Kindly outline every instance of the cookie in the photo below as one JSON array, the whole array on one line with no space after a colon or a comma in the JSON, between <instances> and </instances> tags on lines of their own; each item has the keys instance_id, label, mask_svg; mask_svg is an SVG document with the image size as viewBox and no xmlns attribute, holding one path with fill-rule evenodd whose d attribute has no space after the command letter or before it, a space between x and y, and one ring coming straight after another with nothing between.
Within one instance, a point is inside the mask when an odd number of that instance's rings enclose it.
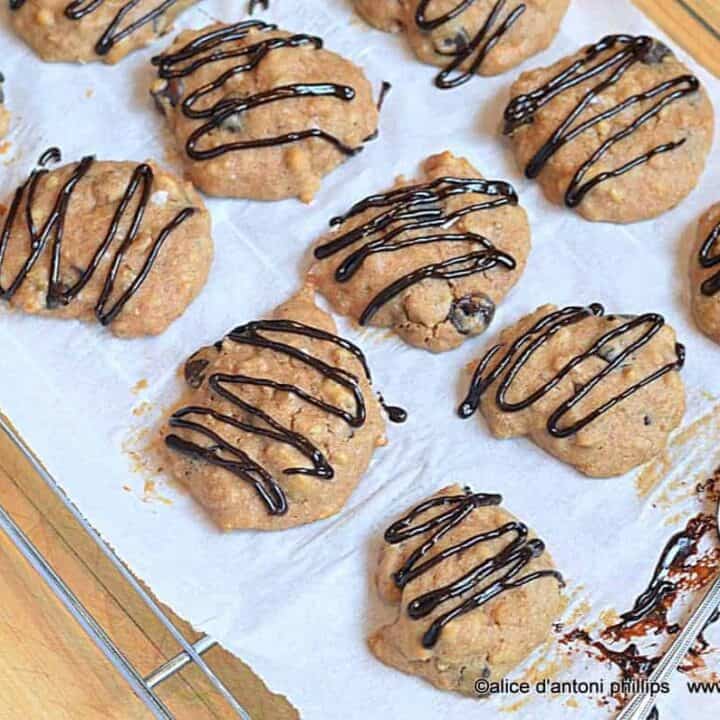
<instances>
[{"instance_id":1,"label":"cookie","mask_svg":"<svg viewBox=\"0 0 720 720\"><path fill-rule=\"evenodd\" d=\"M7 208L0 238L0 297L26 313L97 321L119 337L133 337L159 334L180 316L201 290L207 278L213 255L209 214L197 192L190 185L151 163L97 161L91 156L49 171L48 164L61 161L60 152L54 147L43 154L29 177L1 207Z\"/></svg>"},{"instance_id":2,"label":"cookie","mask_svg":"<svg viewBox=\"0 0 720 720\"><path fill-rule=\"evenodd\" d=\"M681 423L685 406L684 388L679 372L684 363L685 351L662 316L652 313L637 315L605 315L602 305L595 303L587 307L542 306L501 333L499 343L490 349L475 368L467 395L458 412L466 419L479 408L494 436L501 438L526 436L548 452L591 477L608 477L622 474L658 455L666 447L669 434Z\"/></svg>"},{"instance_id":3,"label":"cookie","mask_svg":"<svg viewBox=\"0 0 720 720\"><path fill-rule=\"evenodd\" d=\"M11 20L14 29L43 60L50 62L78 62L83 63L101 60L112 65L132 51L151 43L168 32L174 19L198 0L10 0Z\"/></svg>"},{"instance_id":4,"label":"cookie","mask_svg":"<svg viewBox=\"0 0 720 720\"><path fill-rule=\"evenodd\" d=\"M172 476L185 484L221 530L245 528L277 530L312 522L339 513L363 475L376 448L385 444L381 403L373 391L367 363L359 347L337 336L333 319L315 306L312 292L308 288L279 307L269 320L252 322L234 329L221 341L194 354L185 364L184 375L188 389L163 430L166 466ZM398 408L387 408L390 418L402 422L405 414Z\"/></svg>"},{"instance_id":5,"label":"cookie","mask_svg":"<svg viewBox=\"0 0 720 720\"><path fill-rule=\"evenodd\" d=\"M320 187L321 179L347 158L357 154L377 132L378 114L370 85L361 69L342 57L324 49L322 39L304 34L292 34L258 20L229 24L215 24L201 30L181 32L167 52L153 59L159 75L151 90L180 147L189 174L196 186L211 195L270 200L297 197L308 203Z\"/></svg>"},{"instance_id":6,"label":"cookie","mask_svg":"<svg viewBox=\"0 0 720 720\"><path fill-rule=\"evenodd\" d=\"M5 99L4 95L3 86L5 79L2 73L0 73L0 138L1 138L8 133L10 122L10 114L4 104Z\"/></svg>"},{"instance_id":7,"label":"cookie","mask_svg":"<svg viewBox=\"0 0 720 720\"><path fill-rule=\"evenodd\" d=\"M526 525L500 506L501 495L478 493L454 485L443 489L414 508L390 526L385 533L375 578L380 598L399 609L395 621L374 633L369 640L370 649L381 661L404 672L425 678L437 688L475 695L478 681L498 682L550 636L553 624L565 607L561 591L563 581L543 543Z\"/></svg>"},{"instance_id":8,"label":"cookie","mask_svg":"<svg viewBox=\"0 0 720 720\"><path fill-rule=\"evenodd\" d=\"M557 33L561 22L569 6L569 0L433 0L355 0L355 7L358 13L372 25L384 31L395 32L404 29L416 56L422 61L442 68L435 80L436 86L442 89L454 88L470 80L475 74L490 76L505 72L548 47Z\"/></svg>"},{"instance_id":9,"label":"cookie","mask_svg":"<svg viewBox=\"0 0 720 720\"><path fill-rule=\"evenodd\" d=\"M697 230L697 238L689 264L692 310L696 323L705 334L716 342L720 342L720 202L711 207L700 219Z\"/></svg>"},{"instance_id":10,"label":"cookie","mask_svg":"<svg viewBox=\"0 0 720 720\"><path fill-rule=\"evenodd\" d=\"M655 217L677 205L695 186L703 170L712 143L714 119L712 104L700 83L663 43L647 36L611 35L548 67L523 73L511 88L512 99L504 112L505 133L510 136L516 157L528 178L537 179L549 200L575 209L588 220L628 223Z\"/></svg>"},{"instance_id":11,"label":"cookie","mask_svg":"<svg viewBox=\"0 0 720 720\"><path fill-rule=\"evenodd\" d=\"M409 344L436 352L453 349L469 338L485 331L494 317L495 308L523 273L530 247L530 231L527 218L511 185L502 181L484 179L468 161L446 152L429 157L423 164L424 177L414 184L400 178L392 190L361 200L345 214L330 221L335 230L321 240L313 253L318 261L311 270L310 279L330 301L337 312L351 317L360 324L391 328Z\"/></svg>"}]
</instances>

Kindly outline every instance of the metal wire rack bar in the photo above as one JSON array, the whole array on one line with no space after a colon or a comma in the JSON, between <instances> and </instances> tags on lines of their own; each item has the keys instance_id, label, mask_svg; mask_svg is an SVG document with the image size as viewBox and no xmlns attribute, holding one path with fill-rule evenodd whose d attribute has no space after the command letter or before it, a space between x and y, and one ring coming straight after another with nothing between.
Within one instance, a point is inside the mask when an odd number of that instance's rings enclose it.
<instances>
[{"instance_id":1,"label":"metal wire rack bar","mask_svg":"<svg viewBox=\"0 0 720 720\"><path fill-rule=\"evenodd\" d=\"M191 663L195 664L241 720L252 720L250 716L225 685L203 659L201 655L217 643L208 636L204 636L195 643L190 643L167 616L158 603L134 576L100 535L88 522L10 424L0 414L0 431L5 433L55 495L94 542L99 549L172 636L181 648L181 652L146 677L142 676L82 604L63 580L56 573L31 541L0 506L0 527L103 653L128 682L133 690L155 717L164 720L176 720L174 716L156 695L153 689Z\"/></svg>"}]
</instances>

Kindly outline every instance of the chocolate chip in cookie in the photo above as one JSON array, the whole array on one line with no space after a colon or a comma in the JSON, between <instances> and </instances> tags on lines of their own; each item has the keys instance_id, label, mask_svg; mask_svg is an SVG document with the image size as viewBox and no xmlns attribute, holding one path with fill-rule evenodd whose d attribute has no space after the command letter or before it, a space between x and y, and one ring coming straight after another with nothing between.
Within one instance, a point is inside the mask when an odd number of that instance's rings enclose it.
<instances>
[{"instance_id":1,"label":"chocolate chip in cookie","mask_svg":"<svg viewBox=\"0 0 720 720\"><path fill-rule=\"evenodd\" d=\"M543 543L526 525L500 506L502 496L463 490L456 485L444 488L406 513L386 530L375 574L375 582L381 599L398 610L395 621L375 631L369 639L370 650L383 662L402 671L422 677L439 688L477 696L477 680L499 681L548 638L564 604L561 592L564 583Z\"/></svg>"},{"instance_id":2,"label":"chocolate chip in cookie","mask_svg":"<svg viewBox=\"0 0 720 720\"><path fill-rule=\"evenodd\" d=\"M453 349L470 337L485 331L494 318L495 308L522 274L530 246L530 228L513 187L504 181L485 180L468 161L445 152L424 161L424 178L416 182L399 181L389 192L374 195L355 204L348 213L331 221L332 232L321 239L315 250L316 262L309 276L337 311L363 324L390 328L410 344L436 352Z\"/></svg>"},{"instance_id":3,"label":"chocolate chip in cookie","mask_svg":"<svg viewBox=\"0 0 720 720\"><path fill-rule=\"evenodd\" d=\"M79 0L10 0L11 22L16 31L35 51L43 60L54 62L90 62L100 60L107 63L116 63L132 51L145 46L168 32L174 19L198 0L116 0L95 0L91 3Z\"/></svg>"},{"instance_id":4,"label":"chocolate chip in cookie","mask_svg":"<svg viewBox=\"0 0 720 720\"><path fill-rule=\"evenodd\" d=\"M362 70L349 61L325 49L319 37L283 31L258 19L232 24L220 24L181 33L165 53L152 59L159 76L151 88L182 151L189 174L197 187L211 195L271 200L293 197L309 202L319 188L323 177L341 163L361 151L365 142L377 135L378 113L371 87ZM293 82L277 82L278 77L293 77Z\"/></svg>"},{"instance_id":5,"label":"chocolate chip in cookie","mask_svg":"<svg viewBox=\"0 0 720 720\"><path fill-rule=\"evenodd\" d=\"M551 66L523 73L511 88L511 100L505 111L505 133L510 136L517 160L529 178L537 179L550 200L576 210L588 220L627 223L656 217L678 204L695 186L703 170L713 137L714 112L706 92L698 80L663 43L648 36L615 35L606 37Z\"/></svg>"},{"instance_id":6,"label":"chocolate chip in cookie","mask_svg":"<svg viewBox=\"0 0 720 720\"><path fill-rule=\"evenodd\" d=\"M234 329L219 343L196 352L184 366L188 388L163 429L166 465L172 475L185 484L220 528L227 530L245 528L276 530L296 526L334 515L341 510L366 470L375 449L384 443L383 403L373 390L366 358L356 345L336 335L333 320L316 306L308 288L278 308L270 319L250 322ZM402 422L398 408L387 408L391 420Z\"/></svg>"},{"instance_id":7,"label":"chocolate chip in cookie","mask_svg":"<svg viewBox=\"0 0 720 720\"><path fill-rule=\"evenodd\" d=\"M508 70L548 47L557 33L569 5L569 0L539 0L529 3L518 0L465 0L453 3L435 0L354 0L356 11L372 25L382 30L393 32L403 28L417 57L422 61L442 68L435 80L436 86L442 89L454 88L467 82L476 74L488 76L496 75Z\"/></svg>"},{"instance_id":8,"label":"chocolate chip in cookie","mask_svg":"<svg viewBox=\"0 0 720 720\"><path fill-rule=\"evenodd\" d=\"M681 422L685 407L684 387L679 375L685 359L685 348L676 341L674 332L656 312L633 316L614 315L605 317L602 305L595 303L587 307L571 306L560 309L547 304L502 332L499 340L479 361L458 414L467 419L479 408L495 437L528 436L542 448L591 477L608 477L622 474L658 455L666 447L669 435Z\"/></svg>"}]
</instances>

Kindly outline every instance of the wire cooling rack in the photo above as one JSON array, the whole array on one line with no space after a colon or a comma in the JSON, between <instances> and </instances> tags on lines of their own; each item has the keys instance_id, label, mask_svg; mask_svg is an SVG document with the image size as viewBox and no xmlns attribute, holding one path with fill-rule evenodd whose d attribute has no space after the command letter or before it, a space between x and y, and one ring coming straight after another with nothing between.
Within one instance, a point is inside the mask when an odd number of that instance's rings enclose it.
<instances>
[{"instance_id":1,"label":"wire cooling rack","mask_svg":"<svg viewBox=\"0 0 720 720\"><path fill-rule=\"evenodd\" d=\"M178 720L157 695L156 690L160 685L190 664L197 666L238 717L244 720L252 720L249 714L203 658L203 654L218 643L206 634L193 643L189 642L152 596L133 575L99 534L87 521L9 423L0 414L0 431L5 433L45 483L150 611L162 624L177 643L179 653L144 677L110 637L24 532L0 504L0 527L87 634L121 675L154 716L162 720Z\"/></svg>"}]
</instances>

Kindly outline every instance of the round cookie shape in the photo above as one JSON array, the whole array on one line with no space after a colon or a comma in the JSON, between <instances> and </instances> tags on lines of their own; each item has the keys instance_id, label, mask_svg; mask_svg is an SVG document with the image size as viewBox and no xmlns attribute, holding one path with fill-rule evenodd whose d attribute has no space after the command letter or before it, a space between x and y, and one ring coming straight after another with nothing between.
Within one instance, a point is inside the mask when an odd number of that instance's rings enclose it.
<instances>
[{"instance_id":1,"label":"round cookie shape","mask_svg":"<svg viewBox=\"0 0 720 720\"><path fill-rule=\"evenodd\" d=\"M6 135L9 129L10 121L10 113L5 106L5 99L3 87L5 79L2 73L0 73L0 138Z\"/></svg>"},{"instance_id":2,"label":"round cookie shape","mask_svg":"<svg viewBox=\"0 0 720 720\"><path fill-rule=\"evenodd\" d=\"M702 216L697 226L697 236L689 266L691 289L691 300L693 315L698 326L707 336L720 344L720 203L716 203Z\"/></svg>"},{"instance_id":3,"label":"round cookie shape","mask_svg":"<svg viewBox=\"0 0 720 720\"><path fill-rule=\"evenodd\" d=\"M618 476L652 459L666 447L669 434L680 424L685 410L684 386L678 372L684 364L685 351L661 315L653 313L638 315L605 315L602 305L594 303L587 307L571 306L560 309L552 305L544 305L501 333L499 342L486 353L475 368L467 395L458 412L466 419L479 408L494 436L501 438L527 436L546 451L592 478Z\"/></svg>"},{"instance_id":4,"label":"round cookie shape","mask_svg":"<svg viewBox=\"0 0 720 720\"><path fill-rule=\"evenodd\" d=\"M537 179L549 200L574 209L587 220L629 223L656 217L681 202L694 188L704 168L714 133L714 112L707 93L698 80L664 43L646 36L610 35L549 67L523 73L510 89L512 98L505 111L505 133L510 136L516 157L528 178Z\"/></svg>"},{"instance_id":5,"label":"round cookie shape","mask_svg":"<svg viewBox=\"0 0 720 720\"><path fill-rule=\"evenodd\" d=\"M376 28L390 32L404 30L417 57L422 61L442 68L435 80L436 86L442 89L454 88L470 80L475 74L490 76L501 74L548 47L557 33L569 5L569 0L435 0L355 0L355 8L360 15Z\"/></svg>"},{"instance_id":6,"label":"round cookie shape","mask_svg":"<svg viewBox=\"0 0 720 720\"><path fill-rule=\"evenodd\" d=\"M213 255L209 212L192 186L151 163L98 161L89 155L76 162L49 171L47 165L61 160L59 149L51 148L40 159L37 168L4 204L7 209L0 233L0 298L26 313L97 321L121 338L160 334L184 311L205 285Z\"/></svg>"},{"instance_id":7,"label":"round cookie shape","mask_svg":"<svg viewBox=\"0 0 720 720\"><path fill-rule=\"evenodd\" d=\"M134 50L149 44L170 31L174 18L198 0L9 0L13 28L43 60L50 62L85 62L99 61L114 64Z\"/></svg>"},{"instance_id":8,"label":"round cookie shape","mask_svg":"<svg viewBox=\"0 0 720 720\"><path fill-rule=\"evenodd\" d=\"M386 443L380 401L373 392L367 362L358 347L337 336L333 319L314 305L312 292L307 288L276 309L271 319L240 325L219 342L194 354L185 364L184 373L188 388L163 429L166 465L171 475L186 485L220 529L278 530L312 522L339 513L364 473L376 448ZM398 408L388 408L389 418L402 422L405 413Z\"/></svg>"},{"instance_id":9,"label":"round cookie shape","mask_svg":"<svg viewBox=\"0 0 720 720\"><path fill-rule=\"evenodd\" d=\"M323 41L315 36L288 33L257 19L233 24L215 24L203 29L181 32L167 52L153 59L159 75L151 90L180 147L190 177L198 188L211 195L270 200L297 197L308 203L320 187L322 178L347 158L359 153L364 143L377 135L378 113L370 85L362 70L346 59L323 48Z\"/></svg>"},{"instance_id":10,"label":"round cookie shape","mask_svg":"<svg viewBox=\"0 0 720 720\"><path fill-rule=\"evenodd\" d=\"M425 678L437 688L476 696L476 681L498 682L550 636L553 624L565 607L561 589L564 583L542 541L524 524L500 506L502 496L475 492L454 485L443 489L415 507L386 530L374 580L382 600L398 608L397 620L375 632L369 639L370 649L381 661L404 672Z\"/></svg>"},{"instance_id":11,"label":"round cookie shape","mask_svg":"<svg viewBox=\"0 0 720 720\"><path fill-rule=\"evenodd\" d=\"M435 352L453 349L469 338L485 331L494 317L495 308L522 274L530 248L530 231L525 211L519 206L516 192L507 182L484 179L468 161L446 152L427 158L423 164L424 178L414 184L400 178L392 190L371 196L354 205L346 214L330 221L335 230L321 239L314 252L317 262L311 270L310 279L339 312L362 324L390 328L412 345Z\"/></svg>"}]
</instances>

